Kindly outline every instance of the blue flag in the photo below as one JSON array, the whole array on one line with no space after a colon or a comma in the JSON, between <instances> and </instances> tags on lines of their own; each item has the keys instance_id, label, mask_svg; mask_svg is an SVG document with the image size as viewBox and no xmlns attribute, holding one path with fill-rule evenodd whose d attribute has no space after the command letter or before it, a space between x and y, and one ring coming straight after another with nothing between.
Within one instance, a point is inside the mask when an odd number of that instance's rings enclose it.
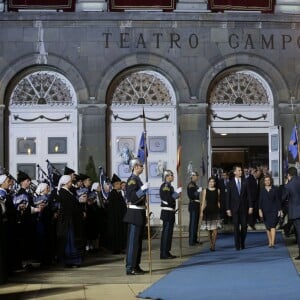
<instances>
[{"instance_id":1,"label":"blue flag","mask_svg":"<svg viewBox=\"0 0 300 300\"><path fill-rule=\"evenodd\" d=\"M148 156L148 153L146 147L146 143L145 139L146 135L144 131L141 136L139 145L137 157L141 160L144 165L145 161L146 155Z\"/></svg>"},{"instance_id":2,"label":"blue flag","mask_svg":"<svg viewBox=\"0 0 300 300\"><path fill-rule=\"evenodd\" d=\"M289 151L291 154L293 158L293 159L297 159L296 158L298 154L298 145L297 134L297 130L296 126L294 126L292 131L290 139L289 147Z\"/></svg>"}]
</instances>

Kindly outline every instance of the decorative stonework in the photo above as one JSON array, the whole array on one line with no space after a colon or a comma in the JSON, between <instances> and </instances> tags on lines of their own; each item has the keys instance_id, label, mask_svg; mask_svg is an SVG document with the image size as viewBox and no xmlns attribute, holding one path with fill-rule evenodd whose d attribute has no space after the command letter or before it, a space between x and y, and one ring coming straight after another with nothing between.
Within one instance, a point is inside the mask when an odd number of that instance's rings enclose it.
<instances>
[{"instance_id":1,"label":"decorative stonework","mask_svg":"<svg viewBox=\"0 0 300 300\"><path fill-rule=\"evenodd\" d=\"M218 82L211 92L209 100L210 104L225 104L236 105L234 104L243 105L262 105L269 104L269 96L267 90L264 86L262 81L256 73L249 71L240 71L229 74Z\"/></svg>"},{"instance_id":2,"label":"decorative stonework","mask_svg":"<svg viewBox=\"0 0 300 300\"><path fill-rule=\"evenodd\" d=\"M39 72L34 72L22 78L16 86L11 94L10 103L11 106L15 106L50 105L50 106L57 105L64 105L71 106L75 104L75 93L73 88L69 81L63 76L59 73L52 71L37 71Z\"/></svg>"},{"instance_id":3,"label":"decorative stonework","mask_svg":"<svg viewBox=\"0 0 300 300\"><path fill-rule=\"evenodd\" d=\"M135 105L139 104L156 105L171 105L175 100L175 96L172 88L167 80L160 74L156 72L152 71L139 71L131 74L124 79L120 81L115 90L112 97L112 104L123 105Z\"/></svg>"}]
</instances>

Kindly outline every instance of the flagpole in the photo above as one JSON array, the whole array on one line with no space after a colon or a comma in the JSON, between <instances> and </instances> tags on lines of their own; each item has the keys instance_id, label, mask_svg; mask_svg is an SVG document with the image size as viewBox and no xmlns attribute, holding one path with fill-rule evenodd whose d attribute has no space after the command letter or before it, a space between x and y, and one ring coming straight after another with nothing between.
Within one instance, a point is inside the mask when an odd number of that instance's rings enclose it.
<instances>
[{"instance_id":1,"label":"flagpole","mask_svg":"<svg viewBox=\"0 0 300 300\"><path fill-rule=\"evenodd\" d=\"M179 233L179 244L180 256L180 260L182 257L182 197L182 193L179 194L178 203L178 215ZM182 186L181 169L180 163L181 161L181 154L182 150L181 141L181 131L179 126L179 144L177 152L177 169L178 183L178 187Z\"/></svg>"},{"instance_id":2,"label":"flagpole","mask_svg":"<svg viewBox=\"0 0 300 300\"><path fill-rule=\"evenodd\" d=\"M148 248L148 254L149 268L149 272L151 276L152 274L152 264L151 245L151 239L150 220L150 205L148 189L147 190L146 194L147 214L147 221L148 219L147 226ZM147 152L147 139L146 120L145 113L143 107L143 114L142 116L143 120L144 140L144 148L145 154L144 156L145 160L144 164L145 168L145 179L147 183L148 181L148 171Z\"/></svg>"}]
</instances>

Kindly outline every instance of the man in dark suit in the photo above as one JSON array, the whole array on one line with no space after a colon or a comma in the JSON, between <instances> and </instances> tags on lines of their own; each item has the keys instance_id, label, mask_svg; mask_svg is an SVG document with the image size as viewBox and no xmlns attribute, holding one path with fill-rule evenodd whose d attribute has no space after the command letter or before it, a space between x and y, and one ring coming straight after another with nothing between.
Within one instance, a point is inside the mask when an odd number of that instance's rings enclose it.
<instances>
[{"instance_id":1,"label":"man in dark suit","mask_svg":"<svg viewBox=\"0 0 300 300\"><path fill-rule=\"evenodd\" d=\"M247 179L253 209L253 214L249 215L248 223L250 227L254 230L256 229L255 226L256 222L259 218L258 213L258 204L260 189L260 184L261 174L262 174L261 170L257 168L253 168L251 173Z\"/></svg>"},{"instance_id":2,"label":"man in dark suit","mask_svg":"<svg viewBox=\"0 0 300 300\"><path fill-rule=\"evenodd\" d=\"M242 178L242 170L240 166L235 165L233 168L234 178L230 181L228 185L226 202L227 214L230 217L232 217L234 228L234 237L236 250L240 250L245 248L245 241L247 233L247 222L248 214L252 214L253 210L252 203L247 182L245 178Z\"/></svg>"},{"instance_id":3,"label":"man in dark suit","mask_svg":"<svg viewBox=\"0 0 300 300\"><path fill-rule=\"evenodd\" d=\"M283 194L283 200L288 200L288 216L290 220L293 220L293 222L296 232L297 242L299 250L298 256L294 258L300 261L300 177L297 176L297 169L294 167L290 167L288 170L288 182L285 186L285 188Z\"/></svg>"},{"instance_id":4,"label":"man in dark suit","mask_svg":"<svg viewBox=\"0 0 300 300\"><path fill-rule=\"evenodd\" d=\"M227 187L229 183L229 176L227 172L226 171L222 173L222 179L220 179L218 183L218 187L220 190L220 209L221 219L223 220L224 224L228 224L229 223L229 219L226 212L226 203Z\"/></svg>"}]
</instances>

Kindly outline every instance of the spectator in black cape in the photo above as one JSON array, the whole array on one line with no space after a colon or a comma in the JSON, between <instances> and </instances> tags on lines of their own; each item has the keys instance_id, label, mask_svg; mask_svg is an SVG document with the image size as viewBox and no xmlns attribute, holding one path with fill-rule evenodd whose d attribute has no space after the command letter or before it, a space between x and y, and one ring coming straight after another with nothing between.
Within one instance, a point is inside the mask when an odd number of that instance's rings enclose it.
<instances>
[{"instance_id":1,"label":"spectator in black cape","mask_svg":"<svg viewBox=\"0 0 300 300\"><path fill-rule=\"evenodd\" d=\"M108 216L108 232L109 248L114 254L125 253L126 244L127 228L127 224L123 222L123 219L127 210L126 202L122 195L121 188L121 179L115 174L114 174L111 181L113 188L110 192L108 198L108 204L107 208Z\"/></svg>"},{"instance_id":2,"label":"spectator in black cape","mask_svg":"<svg viewBox=\"0 0 300 300\"><path fill-rule=\"evenodd\" d=\"M3 174L4 175L0 175L0 284L7 282L8 276L8 272L9 268L8 264L7 239L7 221L6 210L7 210L6 206L7 190L9 186L9 179L7 175Z\"/></svg>"},{"instance_id":3,"label":"spectator in black cape","mask_svg":"<svg viewBox=\"0 0 300 300\"><path fill-rule=\"evenodd\" d=\"M57 235L59 246L59 252L60 256L66 267L79 267L81 264L83 259L84 241L84 231L83 225L84 215L77 200L75 195L71 192L72 182L71 176L67 175L63 175L59 181L58 188L58 192L60 205L60 209L58 218L57 229Z\"/></svg>"}]
</instances>

